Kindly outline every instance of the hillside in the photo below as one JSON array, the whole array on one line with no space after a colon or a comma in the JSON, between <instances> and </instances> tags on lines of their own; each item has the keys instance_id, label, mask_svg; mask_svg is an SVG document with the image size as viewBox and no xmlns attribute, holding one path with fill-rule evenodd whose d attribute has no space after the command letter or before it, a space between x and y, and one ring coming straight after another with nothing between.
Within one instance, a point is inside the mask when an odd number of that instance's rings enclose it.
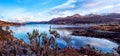
<instances>
[{"instance_id":1,"label":"hillside","mask_svg":"<svg viewBox=\"0 0 120 56\"><path fill-rule=\"evenodd\" d=\"M8 22L7 22L0 20L0 26L11 26L16 25L14 26L21 25L20 23Z\"/></svg>"},{"instance_id":2,"label":"hillside","mask_svg":"<svg viewBox=\"0 0 120 56\"><path fill-rule=\"evenodd\" d=\"M61 17L55 18L49 21L48 23L53 24L79 24L83 23L81 24L86 23L112 23L110 22L114 23L112 22L118 23L120 20L120 14L112 13L111 14L103 15L90 14L88 15L82 16L78 14L72 15L74 16Z\"/></svg>"}]
</instances>

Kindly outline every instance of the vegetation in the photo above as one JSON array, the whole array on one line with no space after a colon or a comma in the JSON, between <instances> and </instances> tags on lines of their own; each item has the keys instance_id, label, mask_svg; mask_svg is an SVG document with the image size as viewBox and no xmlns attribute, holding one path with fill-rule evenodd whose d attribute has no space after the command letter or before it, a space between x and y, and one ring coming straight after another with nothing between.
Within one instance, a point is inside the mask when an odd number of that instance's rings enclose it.
<instances>
[{"instance_id":1,"label":"vegetation","mask_svg":"<svg viewBox=\"0 0 120 56\"><path fill-rule=\"evenodd\" d=\"M5 28L5 29L4 31L0 25L0 41L11 40L13 40L14 37L12 36L13 32L10 30L8 26Z\"/></svg>"},{"instance_id":2,"label":"vegetation","mask_svg":"<svg viewBox=\"0 0 120 56\"><path fill-rule=\"evenodd\" d=\"M120 55L115 53L105 53L98 50L94 47L94 48L89 45L86 45L86 47L80 47L80 49L76 49L73 47L71 47L71 44L68 44L68 46L64 48L60 48L56 42L55 43L56 38L60 38L60 36L58 32L54 30L51 29L51 26L49 31L51 35L52 36L47 37L47 34L45 33L38 33L40 32L36 29L33 30L32 33L28 32L27 34L29 41L30 39L30 44L25 43L22 38L21 40L13 38L12 40L8 40L0 39L4 41L3 42L2 45L0 41L0 56L19 56L17 55L22 56L22 55L29 56L82 56L86 55L91 56L110 56L110 55L114 56L118 56ZM66 43L70 43L71 41L71 37L70 37L66 35L64 36L66 37L62 37L63 41L64 39ZM6 30L2 30L2 26L0 29L0 30L4 32L7 31L10 31L8 30L9 28L10 27L6 27ZM5 36L5 35L0 35L3 39ZM13 37L10 33L9 34L5 34L8 35L9 35ZM119 49L116 48L115 51L116 49L118 53ZM10 36L6 36L8 37Z\"/></svg>"},{"instance_id":3,"label":"vegetation","mask_svg":"<svg viewBox=\"0 0 120 56\"><path fill-rule=\"evenodd\" d=\"M106 25L94 26L92 28L101 30L108 31L116 32L120 32L120 25L119 24L111 25L113 24L110 24Z\"/></svg>"},{"instance_id":4,"label":"vegetation","mask_svg":"<svg viewBox=\"0 0 120 56\"><path fill-rule=\"evenodd\" d=\"M118 48L114 48L115 51L120 54L120 46L116 47Z\"/></svg>"},{"instance_id":5,"label":"vegetation","mask_svg":"<svg viewBox=\"0 0 120 56\"><path fill-rule=\"evenodd\" d=\"M37 56L43 55L43 56L48 55L48 52L51 53L49 54L50 55L50 54L53 54L56 55L56 53L57 51L56 51L58 48L57 44L55 43L55 38L58 38L59 37L59 34L57 33L58 32L53 30L52 32L51 27L50 27L50 30L49 30L50 34L54 35L50 37L50 39L48 38L46 33L39 33L39 31L37 29L34 29L32 33L29 33L28 31L27 35L29 40L30 40L30 44L32 44L30 45L31 46L31 50L36 52L35 52ZM42 37L42 41L41 42L42 42L42 44L40 44L40 41ZM34 46L32 47L32 46ZM34 48L33 48L34 47ZM42 54L41 54L42 53Z\"/></svg>"}]
</instances>

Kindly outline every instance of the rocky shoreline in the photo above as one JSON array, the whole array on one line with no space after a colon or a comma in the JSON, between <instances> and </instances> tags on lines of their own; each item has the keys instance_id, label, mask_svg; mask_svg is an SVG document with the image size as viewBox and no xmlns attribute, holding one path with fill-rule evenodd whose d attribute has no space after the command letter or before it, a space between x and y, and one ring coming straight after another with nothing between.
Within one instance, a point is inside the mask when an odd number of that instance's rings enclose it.
<instances>
[{"instance_id":1,"label":"rocky shoreline","mask_svg":"<svg viewBox=\"0 0 120 56\"><path fill-rule=\"evenodd\" d=\"M95 27L99 27L103 28L100 26L92 26L88 28L80 27L71 27L59 28L56 29L64 29L72 32L71 35L84 36L92 37L99 38L104 38L114 41L118 43L120 43L120 32L112 31L105 30L101 30L101 29ZM114 29L113 26L112 28ZM117 29L116 28L116 30L117 30Z\"/></svg>"}]
</instances>

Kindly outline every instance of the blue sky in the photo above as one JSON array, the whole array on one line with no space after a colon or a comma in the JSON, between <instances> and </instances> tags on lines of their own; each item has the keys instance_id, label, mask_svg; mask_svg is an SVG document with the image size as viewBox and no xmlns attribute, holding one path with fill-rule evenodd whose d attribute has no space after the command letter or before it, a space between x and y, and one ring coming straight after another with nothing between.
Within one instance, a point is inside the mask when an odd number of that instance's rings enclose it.
<instances>
[{"instance_id":1,"label":"blue sky","mask_svg":"<svg viewBox=\"0 0 120 56\"><path fill-rule=\"evenodd\" d=\"M62 17L69 16L77 13L83 15L84 15L92 13L97 14L112 13L120 13L120 0L0 0L0 20L15 22L19 22L34 21L47 21L53 19L51 18Z\"/></svg>"}]
</instances>

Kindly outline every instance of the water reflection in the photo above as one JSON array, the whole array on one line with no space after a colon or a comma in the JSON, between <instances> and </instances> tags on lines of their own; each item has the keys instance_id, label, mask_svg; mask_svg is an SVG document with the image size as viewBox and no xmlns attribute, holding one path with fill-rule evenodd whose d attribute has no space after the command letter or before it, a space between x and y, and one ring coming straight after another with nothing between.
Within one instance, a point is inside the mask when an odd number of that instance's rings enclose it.
<instances>
[{"instance_id":1,"label":"water reflection","mask_svg":"<svg viewBox=\"0 0 120 56\"><path fill-rule=\"evenodd\" d=\"M78 48L80 47L78 46L86 46L84 45L89 44L93 46L94 46L103 51L108 52L112 51L113 48L119 45L117 45L117 44L106 39L93 38L89 37L81 36L72 36L73 38L73 42L75 47Z\"/></svg>"},{"instance_id":2,"label":"water reflection","mask_svg":"<svg viewBox=\"0 0 120 56\"><path fill-rule=\"evenodd\" d=\"M72 44L75 48L79 48L81 46L85 46L87 44L93 45L94 46L101 50L106 52L110 52L112 49L113 48L119 46L117 44L113 42L106 39L93 38L89 37L79 36L72 36ZM33 29L37 29L41 32L46 32L48 34L50 33L48 32L50 25L44 24L36 24L32 25L28 25L17 27L13 27L13 26L9 28L13 30L14 34L15 37L19 39L22 38L26 41L25 42L29 43L29 41L26 34L28 32L32 32ZM60 47L64 48L67 44L65 43L66 42L61 39L61 38L57 38L59 39L56 39L56 41ZM59 35L63 35L63 31L64 33L70 35L68 34L72 33L66 30L59 30L57 31L61 34ZM70 27L70 25L52 25L52 27ZM72 25L71 27L73 27ZM76 27L75 25L74 27ZM49 36L51 35L47 35Z\"/></svg>"}]
</instances>

